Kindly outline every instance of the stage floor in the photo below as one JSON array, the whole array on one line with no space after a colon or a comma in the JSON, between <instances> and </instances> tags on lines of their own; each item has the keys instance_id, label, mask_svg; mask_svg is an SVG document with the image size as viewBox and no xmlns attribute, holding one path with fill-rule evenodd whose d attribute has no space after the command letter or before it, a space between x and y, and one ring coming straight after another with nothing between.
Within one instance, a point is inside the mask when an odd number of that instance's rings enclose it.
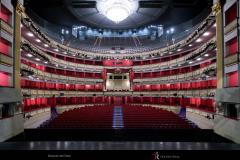
<instances>
[{"instance_id":1,"label":"stage floor","mask_svg":"<svg viewBox=\"0 0 240 160\"><path fill-rule=\"evenodd\" d=\"M0 143L0 150L240 150L240 144L228 143L216 143L194 142L143 142L121 141L117 142L105 141L51 141L34 141L30 142L4 142Z\"/></svg>"}]
</instances>

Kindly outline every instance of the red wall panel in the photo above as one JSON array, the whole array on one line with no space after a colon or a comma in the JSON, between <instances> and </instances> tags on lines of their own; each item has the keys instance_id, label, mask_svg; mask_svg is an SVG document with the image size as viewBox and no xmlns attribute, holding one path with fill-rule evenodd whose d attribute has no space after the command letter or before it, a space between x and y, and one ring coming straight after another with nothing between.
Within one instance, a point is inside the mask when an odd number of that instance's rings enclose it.
<instances>
[{"instance_id":1,"label":"red wall panel","mask_svg":"<svg viewBox=\"0 0 240 160\"><path fill-rule=\"evenodd\" d=\"M237 7L236 3L228 9L225 14L225 25L227 25L237 18Z\"/></svg>"},{"instance_id":2,"label":"red wall panel","mask_svg":"<svg viewBox=\"0 0 240 160\"><path fill-rule=\"evenodd\" d=\"M2 86L6 87L10 85L10 78L9 74L2 72L0 72L0 86L4 87Z\"/></svg>"},{"instance_id":3,"label":"red wall panel","mask_svg":"<svg viewBox=\"0 0 240 160\"><path fill-rule=\"evenodd\" d=\"M0 13L0 19L1 19L6 22L9 23L10 18L11 14L11 13L7 8L2 5L1 4Z\"/></svg>"},{"instance_id":4,"label":"red wall panel","mask_svg":"<svg viewBox=\"0 0 240 160\"><path fill-rule=\"evenodd\" d=\"M134 63L130 60L104 60L103 63L104 66L116 66L121 67L132 66L133 64Z\"/></svg>"},{"instance_id":5,"label":"red wall panel","mask_svg":"<svg viewBox=\"0 0 240 160\"><path fill-rule=\"evenodd\" d=\"M238 73L236 70L235 72L229 73L228 76L228 87L233 87L238 86Z\"/></svg>"},{"instance_id":6,"label":"red wall panel","mask_svg":"<svg viewBox=\"0 0 240 160\"><path fill-rule=\"evenodd\" d=\"M238 50L238 46L237 39L236 37L234 38L228 42L227 41L226 46L228 50L227 49L227 54L230 55L236 54Z\"/></svg>"},{"instance_id":7,"label":"red wall panel","mask_svg":"<svg viewBox=\"0 0 240 160\"><path fill-rule=\"evenodd\" d=\"M9 55L10 46L9 42L8 42L5 40L1 38L0 39L0 53L2 53L8 55Z\"/></svg>"}]
</instances>

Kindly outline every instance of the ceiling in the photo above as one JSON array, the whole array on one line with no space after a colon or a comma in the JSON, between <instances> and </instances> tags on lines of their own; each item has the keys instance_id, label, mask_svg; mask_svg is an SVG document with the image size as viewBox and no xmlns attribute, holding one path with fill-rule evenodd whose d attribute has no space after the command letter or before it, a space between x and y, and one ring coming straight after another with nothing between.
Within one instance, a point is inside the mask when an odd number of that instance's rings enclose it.
<instances>
[{"instance_id":1,"label":"ceiling","mask_svg":"<svg viewBox=\"0 0 240 160\"><path fill-rule=\"evenodd\" d=\"M180 24L193 18L205 10L210 11L212 4L212 0L139 0L139 7L137 11L130 16L125 20L117 24L109 20L97 10L96 6L97 0L49 0L43 3L43 1L29 0L25 0L25 5L27 13L31 14L31 10L39 16L50 22L59 25L72 27L70 26L75 25L87 25L91 27L117 29L136 28L144 25L155 24L159 24L167 26Z\"/></svg>"}]
</instances>

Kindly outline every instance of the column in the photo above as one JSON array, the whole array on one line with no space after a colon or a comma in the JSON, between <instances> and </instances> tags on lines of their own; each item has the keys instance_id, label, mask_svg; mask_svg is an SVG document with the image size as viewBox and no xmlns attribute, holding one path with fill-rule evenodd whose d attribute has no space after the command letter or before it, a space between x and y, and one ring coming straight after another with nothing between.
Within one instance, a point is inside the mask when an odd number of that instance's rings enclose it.
<instances>
[{"instance_id":1,"label":"column","mask_svg":"<svg viewBox=\"0 0 240 160\"><path fill-rule=\"evenodd\" d=\"M21 37L21 15L24 11L23 5L17 0L12 0L12 2L14 9L14 43L13 48L14 66L14 85L17 90L19 90L21 89L20 82L20 68L21 64L20 59L21 55L20 51Z\"/></svg>"},{"instance_id":2,"label":"column","mask_svg":"<svg viewBox=\"0 0 240 160\"><path fill-rule=\"evenodd\" d=\"M219 89L223 88L223 82L224 76L223 71L224 73L223 57L224 53L223 44L223 27L224 29L223 22L223 14L221 5L220 0L214 0L214 6L212 8L214 14L216 18L216 30L217 48L217 82L217 88Z\"/></svg>"}]
</instances>

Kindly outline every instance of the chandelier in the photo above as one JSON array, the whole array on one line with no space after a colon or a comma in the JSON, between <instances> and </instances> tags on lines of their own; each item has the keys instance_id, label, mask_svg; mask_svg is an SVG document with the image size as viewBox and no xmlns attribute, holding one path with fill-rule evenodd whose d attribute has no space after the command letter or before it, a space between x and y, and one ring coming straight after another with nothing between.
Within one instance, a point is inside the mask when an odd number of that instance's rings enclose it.
<instances>
[{"instance_id":1,"label":"chandelier","mask_svg":"<svg viewBox=\"0 0 240 160\"><path fill-rule=\"evenodd\" d=\"M132 13L136 12L138 8L138 1L136 0L98 0L97 3L97 8L100 13L104 15L110 20L116 23L118 23L124 20L129 17Z\"/></svg>"}]
</instances>

